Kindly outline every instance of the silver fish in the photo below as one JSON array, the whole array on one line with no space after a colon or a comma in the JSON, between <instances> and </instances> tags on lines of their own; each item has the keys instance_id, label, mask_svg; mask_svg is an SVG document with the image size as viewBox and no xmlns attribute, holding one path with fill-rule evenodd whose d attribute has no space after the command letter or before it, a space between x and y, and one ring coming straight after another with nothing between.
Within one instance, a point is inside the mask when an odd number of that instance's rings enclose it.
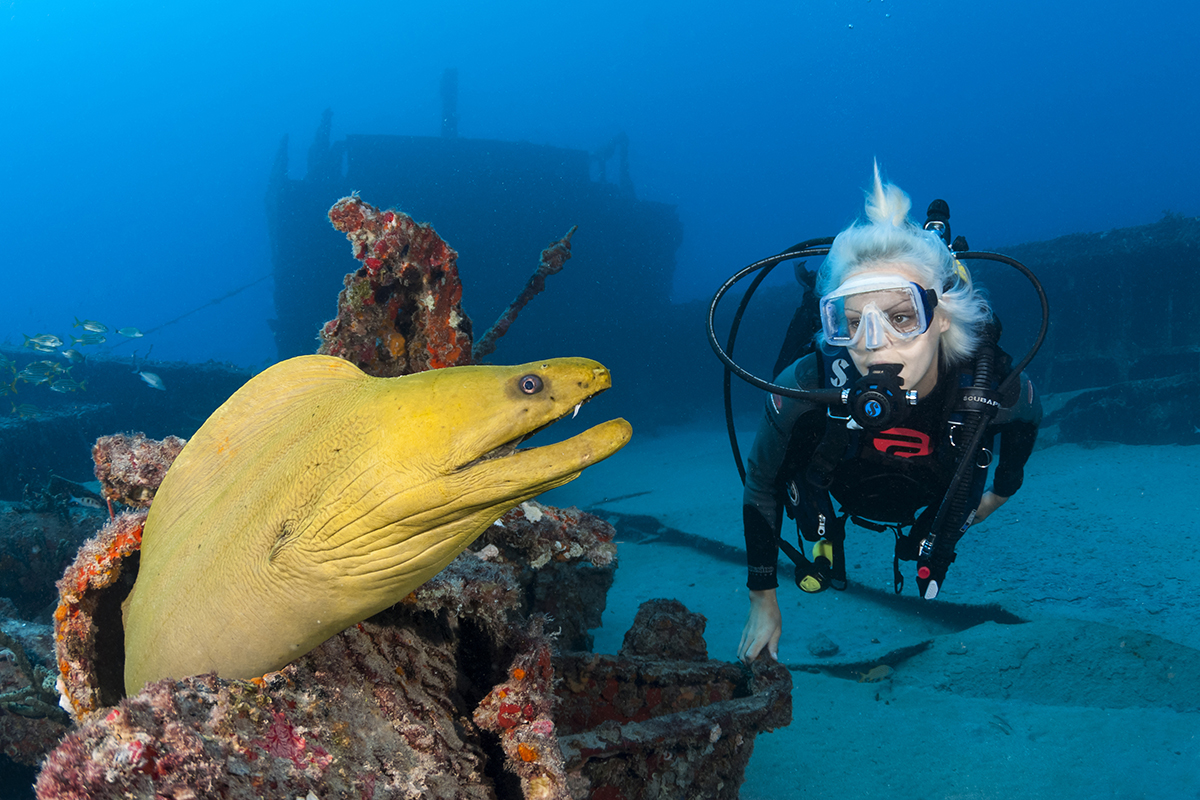
<instances>
[{"instance_id":1,"label":"silver fish","mask_svg":"<svg viewBox=\"0 0 1200 800\"><path fill-rule=\"evenodd\" d=\"M53 334L40 334L34 337L25 336L24 346L48 352L52 351L63 344L62 340Z\"/></svg>"},{"instance_id":2,"label":"silver fish","mask_svg":"<svg viewBox=\"0 0 1200 800\"><path fill-rule=\"evenodd\" d=\"M29 347L38 349L45 348L53 349L57 347L62 347L62 339L52 333L38 333L38 336L25 336L25 347Z\"/></svg>"},{"instance_id":3,"label":"silver fish","mask_svg":"<svg viewBox=\"0 0 1200 800\"><path fill-rule=\"evenodd\" d=\"M165 391L166 389L165 383L162 380L157 374L143 371L138 373L142 380L152 388Z\"/></svg>"},{"instance_id":4,"label":"silver fish","mask_svg":"<svg viewBox=\"0 0 1200 800\"><path fill-rule=\"evenodd\" d=\"M127 327L116 330L117 333L128 338L139 338L143 336L143 333L138 329L134 327Z\"/></svg>"},{"instance_id":5,"label":"silver fish","mask_svg":"<svg viewBox=\"0 0 1200 800\"><path fill-rule=\"evenodd\" d=\"M45 373L38 372L27 367L20 372L15 377L16 380L20 380L31 384L36 385L50 381L50 376Z\"/></svg>"},{"instance_id":6,"label":"silver fish","mask_svg":"<svg viewBox=\"0 0 1200 800\"><path fill-rule=\"evenodd\" d=\"M95 320L80 320L76 317L73 327L81 327L86 331L94 333L104 333L108 331L107 326Z\"/></svg>"},{"instance_id":7,"label":"silver fish","mask_svg":"<svg viewBox=\"0 0 1200 800\"><path fill-rule=\"evenodd\" d=\"M64 368L57 362L46 360L32 362L25 367L40 374L45 374L50 375L64 372Z\"/></svg>"},{"instance_id":8,"label":"silver fish","mask_svg":"<svg viewBox=\"0 0 1200 800\"><path fill-rule=\"evenodd\" d=\"M36 384L52 378L65 372L65 371L58 363L47 361L38 361L26 365L16 376L17 379Z\"/></svg>"},{"instance_id":9,"label":"silver fish","mask_svg":"<svg viewBox=\"0 0 1200 800\"><path fill-rule=\"evenodd\" d=\"M86 391L86 380L79 382L69 378L62 378L52 382L49 388L53 391L63 393L81 391Z\"/></svg>"}]
</instances>

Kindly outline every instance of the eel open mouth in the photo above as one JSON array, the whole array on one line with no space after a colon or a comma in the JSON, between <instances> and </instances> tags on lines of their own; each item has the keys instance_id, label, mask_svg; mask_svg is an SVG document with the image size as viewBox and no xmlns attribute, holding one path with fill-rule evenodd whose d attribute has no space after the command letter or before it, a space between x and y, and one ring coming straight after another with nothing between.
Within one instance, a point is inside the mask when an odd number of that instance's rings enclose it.
<instances>
[{"instance_id":1,"label":"eel open mouth","mask_svg":"<svg viewBox=\"0 0 1200 800\"><path fill-rule=\"evenodd\" d=\"M520 447L525 441L559 421L567 417L566 412L553 419L490 450L482 455L459 467L458 471L464 471L484 462L507 457L519 452L525 452ZM577 416L582 406L606 389L601 390L575 404L570 414L572 420Z\"/></svg>"}]
</instances>

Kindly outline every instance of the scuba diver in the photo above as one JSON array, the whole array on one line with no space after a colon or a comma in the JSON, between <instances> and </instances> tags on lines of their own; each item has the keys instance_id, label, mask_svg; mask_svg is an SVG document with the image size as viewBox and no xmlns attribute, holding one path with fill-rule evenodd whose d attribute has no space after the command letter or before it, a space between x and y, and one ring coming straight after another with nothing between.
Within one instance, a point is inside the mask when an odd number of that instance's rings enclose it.
<instances>
[{"instance_id":1,"label":"scuba diver","mask_svg":"<svg viewBox=\"0 0 1200 800\"><path fill-rule=\"evenodd\" d=\"M917 591L930 601L940 593L961 534L996 511L1022 486L1024 465L1032 452L1043 411L1033 386L1023 372L1006 381L1013 369L1010 357L998 348L999 326L984 295L950 247L948 206L936 200L924 229L909 221L910 199L897 185L882 183L877 165L865 206L866 220L851 225L834 238L815 280L820 328L815 338L816 349L782 369L772 387L746 467L743 512L751 606L738 649L738 658L749 664L765 649L777 660L782 621L777 597L776 560L781 546L796 563L796 584L808 593L847 586L843 548L846 520L876 531L893 530L896 540L893 568L896 593L904 587L900 561L917 561ZM780 536L785 509L812 548L812 560ZM985 489L993 439L998 433L1001 450L991 487ZM1001 255L963 253L963 257L986 257L1024 267ZM1043 299L1043 337L1049 309L1036 279L1026 271ZM818 391L843 401L816 401ZM1016 369L1024 368L1037 345Z\"/></svg>"}]
</instances>

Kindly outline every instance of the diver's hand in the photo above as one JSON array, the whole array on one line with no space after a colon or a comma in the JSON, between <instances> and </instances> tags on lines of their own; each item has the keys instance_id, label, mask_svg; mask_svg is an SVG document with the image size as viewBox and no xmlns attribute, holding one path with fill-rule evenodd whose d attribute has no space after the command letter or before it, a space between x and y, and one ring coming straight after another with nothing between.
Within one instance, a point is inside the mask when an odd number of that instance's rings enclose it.
<instances>
[{"instance_id":1,"label":"diver's hand","mask_svg":"<svg viewBox=\"0 0 1200 800\"><path fill-rule=\"evenodd\" d=\"M993 512L1008 501L1008 497L998 495L991 491L987 491L982 497L974 518L971 524L977 524L983 521Z\"/></svg>"},{"instance_id":2,"label":"diver's hand","mask_svg":"<svg viewBox=\"0 0 1200 800\"><path fill-rule=\"evenodd\" d=\"M769 656L778 661L778 645L782 628L781 615L776 596L776 589L750 591L750 610L737 651L739 660L747 664L753 663L765 646Z\"/></svg>"}]
</instances>

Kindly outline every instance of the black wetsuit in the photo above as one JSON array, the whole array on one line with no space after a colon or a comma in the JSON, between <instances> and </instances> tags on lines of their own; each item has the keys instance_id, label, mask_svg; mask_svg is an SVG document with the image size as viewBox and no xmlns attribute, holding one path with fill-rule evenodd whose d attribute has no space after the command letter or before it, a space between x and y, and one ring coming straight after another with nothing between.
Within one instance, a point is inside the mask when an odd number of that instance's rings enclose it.
<instances>
[{"instance_id":1,"label":"black wetsuit","mask_svg":"<svg viewBox=\"0 0 1200 800\"><path fill-rule=\"evenodd\" d=\"M828 491L846 513L879 522L910 524L922 508L936 510L950 482L954 466L947 421L957 394L958 370L945 371L934 390L920 400L902 426L874 433L860 431L851 446L855 456L841 461L834 470ZM803 400L770 395L748 460L744 500L744 520L750 590L775 589L779 535L788 483L800 491L798 519L806 539L816 540L816 515L803 514L804 501L823 491L805 480L805 470L824 435L828 409ZM1024 466L1032 451L1043 411L1030 379L1021 374L1019 398L1009 407L1001 409L989 427L989 434L999 434L1000 453L993 480L993 493L1008 498L1022 486ZM818 354L807 355L785 369L775 381L778 385L819 389Z\"/></svg>"}]
</instances>

